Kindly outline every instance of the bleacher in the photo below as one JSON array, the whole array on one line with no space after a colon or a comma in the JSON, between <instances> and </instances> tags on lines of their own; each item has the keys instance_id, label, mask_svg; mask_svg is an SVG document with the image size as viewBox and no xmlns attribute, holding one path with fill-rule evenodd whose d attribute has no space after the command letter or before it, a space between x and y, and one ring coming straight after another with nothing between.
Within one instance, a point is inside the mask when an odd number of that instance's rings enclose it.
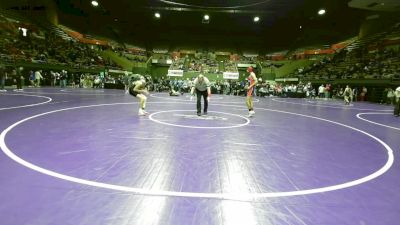
<instances>
[{"instance_id":1,"label":"bleacher","mask_svg":"<svg viewBox=\"0 0 400 225\"><path fill-rule=\"evenodd\" d=\"M306 62L286 58L282 52L279 56L261 57L257 55L253 57L231 53L222 60L216 60L215 52L205 52L194 50L183 57L173 60L172 53L168 52L160 53L148 52L144 49L139 51L131 51L125 48L104 51L94 45L81 43L67 34L64 26L56 26L45 20L38 18L33 22L26 18L23 14L10 10L1 9L0 14L5 22L12 24L14 31L17 21L37 27L37 32L34 32L31 38L34 44L22 39L18 41L18 31L11 34L2 33L0 44L0 59L7 64L30 63L44 65L58 65L76 69L85 68L109 68L118 69L123 68L129 71L133 67L145 68L152 59L165 67L169 65L169 70L183 70L184 72L212 74L218 75L225 72L238 73L238 64L252 64L261 65L272 73L277 73L281 70L289 73L285 75L305 80L363 79L400 79L400 63L399 50L380 50L382 43L386 40L400 40L400 26L396 26L392 29L356 40L334 55L322 55ZM274 60L285 60L277 66ZM112 57L108 55L109 51L114 51ZM235 59L229 58L234 55L239 56ZM305 61L310 58L301 58Z\"/></svg>"},{"instance_id":2,"label":"bleacher","mask_svg":"<svg viewBox=\"0 0 400 225\"><path fill-rule=\"evenodd\" d=\"M52 33L66 41L76 41L76 40L67 34L62 28L62 26L57 26L53 24L48 22L46 28Z\"/></svg>"},{"instance_id":3,"label":"bleacher","mask_svg":"<svg viewBox=\"0 0 400 225\"><path fill-rule=\"evenodd\" d=\"M317 61L297 75L303 79L310 80L354 79L386 79L390 80L395 79L399 79L400 75L400 51L399 47L395 48L391 47L387 48L388 45L387 40L400 40L400 31L399 26L394 26L393 28L387 31L378 33L361 39L357 40L331 57L330 57Z\"/></svg>"},{"instance_id":4,"label":"bleacher","mask_svg":"<svg viewBox=\"0 0 400 225\"><path fill-rule=\"evenodd\" d=\"M381 32L376 34L370 35L363 38L358 39L346 47L345 50L349 52L353 51L367 47L372 43L374 43L380 40L387 35L387 34L386 30L385 32Z\"/></svg>"}]
</instances>

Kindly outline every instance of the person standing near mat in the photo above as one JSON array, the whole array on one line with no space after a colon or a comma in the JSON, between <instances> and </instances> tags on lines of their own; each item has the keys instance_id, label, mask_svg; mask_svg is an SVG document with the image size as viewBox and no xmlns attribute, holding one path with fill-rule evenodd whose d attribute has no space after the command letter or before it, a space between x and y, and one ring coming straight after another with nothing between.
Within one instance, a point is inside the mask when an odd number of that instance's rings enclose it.
<instances>
[{"instance_id":1,"label":"person standing near mat","mask_svg":"<svg viewBox=\"0 0 400 225\"><path fill-rule=\"evenodd\" d=\"M138 115L140 116L144 116L148 114L145 110L147 98L147 97L145 96L149 94L146 87L146 81L144 77L140 75L140 79L132 83L129 88L129 94L139 99L139 110Z\"/></svg>"},{"instance_id":2,"label":"person standing near mat","mask_svg":"<svg viewBox=\"0 0 400 225\"><path fill-rule=\"evenodd\" d=\"M127 74L129 73L125 71L124 77L123 78L123 82L125 89L125 94L128 94L129 93L129 89L130 79L131 78L129 74Z\"/></svg>"},{"instance_id":3,"label":"person standing near mat","mask_svg":"<svg viewBox=\"0 0 400 225\"><path fill-rule=\"evenodd\" d=\"M22 67L16 67L15 70L15 79L17 88L16 91L23 91L24 79L23 72L24 68Z\"/></svg>"},{"instance_id":4,"label":"person standing near mat","mask_svg":"<svg viewBox=\"0 0 400 225\"><path fill-rule=\"evenodd\" d=\"M5 82L7 78L7 73L4 65L0 64L0 92L5 92L8 90L5 90Z\"/></svg>"},{"instance_id":5,"label":"person standing near mat","mask_svg":"<svg viewBox=\"0 0 400 225\"><path fill-rule=\"evenodd\" d=\"M345 105L349 105L350 103L350 98L352 94L352 89L348 86L350 85L347 85L343 93Z\"/></svg>"},{"instance_id":6,"label":"person standing near mat","mask_svg":"<svg viewBox=\"0 0 400 225\"><path fill-rule=\"evenodd\" d=\"M247 90L246 103L247 106L249 111L248 117L253 117L255 114L253 106L253 94L255 86L258 82L256 75L254 72L253 66L252 68L251 66L247 68L247 71L249 74L248 78L247 78L250 84L249 85Z\"/></svg>"},{"instance_id":7,"label":"person standing near mat","mask_svg":"<svg viewBox=\"0 0 400 225\"><path fill-rule=\"evenodd\" d=\"M395 105L394 112L394 116L399 117L400 115L400 86L396 88L395 93L395 101L394 99Z\"/></svg>"},{"instance_id":8,"label":"person standing near mat","mask_svg":"<svg viewBox=\"0 0 400 225\"><path fill-rule=\"evenodd\" d=\"M207 77L206 78L203 74L199 74L197 78L194 80L193 85L191 89L191 95L195 95L194 94L196 90L197 100L197 115L201 117L201 98L202 96L204 100L204 104L203 113L205 115L207 115L208 105L209 100L211 96L211 93L210 82Z\"/></svg>"}]
</instances>

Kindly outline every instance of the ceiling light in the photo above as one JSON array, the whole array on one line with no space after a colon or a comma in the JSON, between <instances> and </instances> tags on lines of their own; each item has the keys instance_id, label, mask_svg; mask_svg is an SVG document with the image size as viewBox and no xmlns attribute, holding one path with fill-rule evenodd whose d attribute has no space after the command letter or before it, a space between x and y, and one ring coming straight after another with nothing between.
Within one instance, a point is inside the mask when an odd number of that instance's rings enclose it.
<instances>
[{"instance_id":1,"label":"ceiling light","mask_svg":"<svg viewBox=\"0 0 400 225\"><path fill-rule=\"evenodd\" d=\"M318 12L319 15L324 15L326 12L326 10L324 9L320 9Z\"/></svg>"},{"instance_id":2,"label":"ceiling light","mask_svg":"<svg viewBox=\"0 0 400 225\"><path fill-rule=\"evenodd\" d=\"M257 22L261 19L257 16L256 17L255 16L253 20L255 21L253 22Z\"/></svg>"},{"instance_id":3,"label":"ceiling light","mask_svg":"<svg viewBox=\"0 0 400 225\"><path fill-rule=\"evenodd\" d=\"M210 18L209 15L205 14L207 15L204 15L204 19L207 20L211 19Z\"/></svg>"},{"instance_id":4,"label":"ceiling light","mask_svg":"<svg viewBox=\"0 0 400 225\"><path fill-rule=\"evenodd\" d=\"M160 13L156 12L158 13L156 13L153 15L157 18L160 18L161 17Z\"/></svg>"},{"instance_id":5,"label":"ceiling light","mask_svg":"<svg viewBox=\"0 0 400 225\"><path fill-rule=\"evenodd\" d=\"M100 4L95 0L94 0L90 2L92 3L91 4L96 7Z\"/></svg>"}]
</instances>

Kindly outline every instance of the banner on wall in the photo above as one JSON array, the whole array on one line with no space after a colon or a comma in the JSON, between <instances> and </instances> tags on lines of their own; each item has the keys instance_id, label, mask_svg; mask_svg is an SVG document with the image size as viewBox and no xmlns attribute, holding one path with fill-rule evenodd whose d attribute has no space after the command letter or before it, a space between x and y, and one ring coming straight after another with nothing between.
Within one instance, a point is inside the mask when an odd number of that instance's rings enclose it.
<instances>
[{"instance_id":1,"label":"banner on wall","mask_svg":"<svg viewBox=\"0 0 400 225\"><path fill-rule=\"evenodd\" d=\"M232 54L229 52L217 52L219 51L215 52L215 55L223 55L228 56Z\"/></svg>"},{"instance_id":2,"label":"banner on wall","mask_svg":"<svg viewBox=\"0 0 400 225\"><path fill-rule=\"evenodd\" d=\"M275 81L278 82L285 82L296 81L300 80L297 78L276 78Z\"/></svg>"},{"instance_id":3,"label":"banner on wall","mask_svg":"<svg viewBox=\"0 0 400 225\"><path fill-rule=\"evenodd\" d=\"M126 74L132 74L132 72L121 70L119 70L109 69L108 72L111 73Z\"/></svg>"},{"instance_id":4,"label":"banner on wall","mask_svg":"<svg viewBox=\"0 0 400 225\"><path fill-rule=\"evenodd\" d=\"M223 74L223 78L226 79L239 79L239 73L237 72L224 72Z\"/></svg>"},{"instance_id":5,"label":"banner on wall","mask_svg":"<svg viewBox=\"0 0 400 225\"><path fill-rule=\"evenodd\" d=\"M237 66L239 68L246 68L252 66L250 67L256 68L256 64L242 63L238 63Z\"/></svg>"},{"instance_id":6,"label":"banner on wall","mask_svg":"<svg viewBox=\"0 0 400 225\"><path fill-rule=\"evenodd\" d=\"M172 60L168 59L167 60L163 59L152 59L152 64L172 64Z\"/></svg>"},{"instance_id":7,"label":"banner on wall","mask_svg":"<svg viewBox=\"0 0 400 225\"><path fill-rule=\"evenodd\" d=\"M183 75L183 70L168 70L168 72L167 76L182 77Z\"/></svg>"}]
</instances>

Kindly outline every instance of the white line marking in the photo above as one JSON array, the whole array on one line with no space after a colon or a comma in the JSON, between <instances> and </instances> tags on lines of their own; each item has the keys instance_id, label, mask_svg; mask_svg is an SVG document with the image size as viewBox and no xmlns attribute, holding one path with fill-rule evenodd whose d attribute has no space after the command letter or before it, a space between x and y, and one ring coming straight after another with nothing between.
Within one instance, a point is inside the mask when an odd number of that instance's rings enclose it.
<instances>
[{"instance_id":1,"label":"white line marking","mask_svg":"<svg viewBox=\"0 0 400 225\"><path fill-rule=\"evenodd\" d=\"M162 137L163 138L151 137L124 137L112 136L110 137L125 139L134 139L149 140L165 140L168 138Z\"/></svg>"},{"instance_id":2,"label":"white line marking","mask_svg":"<svg viewBox=\"0 0 400 225\"><path fill-rule=\"evenodd\" d=\"M286 210L294 217L303 225L308 225L306 223L293 212L286 206L285 205Z\"/></svg>"},{"instance_id":3,"label":"white line marking","mask_svg":"<svg viewBox=\"0 0 400 225\"><path fill-rule=\"evenodd\" d=\"M64 155L76 153L88 151L89 150L77 150L75 151L61 152L60 151L59 155Z\"/></svg>"},{"instance_id":4,"label":"white line marking","mask_svg":"<svg viewBox=\"0 0 400 225\"><path fill-rule=\"evenodd\" d=\"M224 143L235 145L251 146L263 146L261 144L257 144L247 143L240 143L230 142L226 142Z\"/></svg>"},{"instance_id":5,"label":"white line marking","mask_svg":"<svg viewBox=\"0 0 400 225\"><path fill-rule=\"evenodd\" d=\"M368 113L359 113L355 116L359 119L373 124L374 124L385 127L397 130L400 130L400 128L394 127L387 125L379 123L369 120L366 119L361 117L361 115L372 114L394 114L392 113L376 113L370 112Z\"/></svg>"},{"instance_id":6,"label":"white line marking","mask_svg":"<svg viewBox=\"0 0 400 225\"><path fill-rule=\"evenodd\" d=\"M220 96L216 97L213 95L211 98L211 100L220 100L224 98ZM188 98L193 97L188 93L186 93L185 97Z\"/></svg>"},{"instance_id":7,"label":"white line marking","mask_svg":"<svg viewBox=\"0 0 400 225\"><path fill-rule=\"evenodd\" d=\"M27 91L23 90L25 91L18 91L19 93L23 93L40 94L57 95L82 95L99 96L106 96L104 95L111 96L123 96L125 95L122 91L121 94L105 94L98 93L100 94L92 93L88 93L70 92L43 92L42 90L35 92L31 91Z\"/></svg>"},{"instance_id":8,"label":"white line marking","mask_svg":"<svg viewBox=\"0 0 400 225\"><path fill-rule=\"evenodd\" d=\"M20 96L18 95L25 96L31 96L36 97L49 99L47 101L38 103L25 105L12 107L0 108L0 111L3 110L13 109L20 108L30 107L40 105L45 104L52 101L52 98L45 96L35 95L19 94L9 94L12 95L16 95Z\"/></svg>"},{"instance_id":9,"label":"white line marking","mask_svg":"<svg viewBox=\"0 0 400 225\"><path fill-rule=\"evenodd\" d=\"M346 109L356 110L369 111L389 111L391 110L387 110L371 109L354 108L352 107L339 107L331 106L320 104L321 105L315 104L310 104L298 103L285 101L274 99L272 99L272 101L285 103L289 104L293 104L309 106L324 107L329 108Z\"/></svg>"},{"instance_id":10,"label":"white line marking","mask_svg":"<svg viewBox=\"0 0 400 225\"><path fill-rule=\"evenodd\" d=\"M171 100L174 100L174 102L192 102L190 103L195 104L197 100L196 99L192 101L188 100L175 99L171 97L172 98L166 97L158 96L155 94L150 94L151 97L155 98ZM214 103L220 104L218 103L235 104L245 104L245 99L242 99L244 100L239 102L237 101L228 102L224 102L216 101L214 102L214 100L219 100L216 98L211 97L209 104ZM256 103L260 102L260 100L258 99L253 99L253 102ZM242 97L244 96L240 96L238 97ZM221 99L223 99L222 96ZM216 104L212 104L214 105Z\"/></svg>"},{"instance_id":11,"label":"white line marking","mask_svg":"<svg viewBox=\"0 0 400 225\"><path fill-rule=\"evenodd\" d=\"M86 89L88 90L84 89L78 88L80 89L61 89L60 92L74 93L74 90L80 90L77 92L85 92L85 91L89 92L93 92L104 93L104 90L100 90Z\"/></svg>"},{"instance_id":12,"label":"white line marking","mask_svg":"<svg viewBox=\"0 0 400 225\"><path fill-rule=\"evenodd\" d=\"M182 117L186 119L190 119L207 120L228 120L228 118L215 116L206 115L198 116L195 114L174 114L172 115ZM161 120L164 121L166 120Z\"/></svg>"},{"instance_id":13,"label":"white line marking","mask_svg":"<svg viewBox=\"0 0 400 225\"><path fill-rule=\"evenodd\" d=\"M155 114L156 115L162 113L177 112L188 111L193 112L193 110L169 110L165 111L161 111L150 114L149 119L153 121L154 122L159 123L165 125L173 126L178 127L188 128L199 129L222 129L235 128L245 126L249 124L250 122L251 121L247 118L243 116L235 114L220 112L213 111L209 111L207 112L218 113L233 116L239 117L245 120L247 122L239 124L238 124L231 126L219 126L221 127L213 126L194 126L175 124L169 123L156 119L153 118Z\"/></svg>"},{"instance_id":14,"label":"white line marking","mask_svg":"<svg viewBox=\"0 0 400 225\"><path fill-rule=\"evenodd\" d=\"M93 105L74 107L56 110L43 113L28 117L13 124L4 130L0 135L0 146L3 152L14 161L24 166L41 173L61 179L73 182L96 187L139 194L155 196L164 196L181 197L200 198L223 199L242 201L253 201L260 198L270 198L294 196L314 194L343 189L355 186L372 180L382 175L390 169L394 162L393 150L384 142L371 134L356 128L337 122L317 117L300 114L284 111L261 108L255 108L261 110L270 111L300 116L319 120L345 127L363 134L371 138L381 144L387 150L388 159L384 166L378 170L367 176L351 181L335 185L317 188L303 190L280 192L254 193L210 193L188 192L168 191L129 187L110 184L87 180L62 174L40 167L24 160L13 153L8 147L5 142L5 138L8 132L17 126L27 121L38 117L57 112L76 109L105 106L128 104L133 104L131 103L115 103L111 104L107 104ZM153 102L159 104L171 103L172 102Z\"/></svg>"}]
</instances>

